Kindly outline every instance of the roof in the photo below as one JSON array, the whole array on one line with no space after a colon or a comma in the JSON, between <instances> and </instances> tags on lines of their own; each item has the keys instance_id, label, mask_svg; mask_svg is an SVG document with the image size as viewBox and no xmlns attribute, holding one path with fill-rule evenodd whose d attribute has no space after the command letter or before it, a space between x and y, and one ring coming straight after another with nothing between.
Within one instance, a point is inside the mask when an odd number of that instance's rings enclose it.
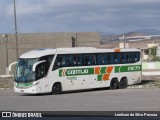
<instances>
[{"instance_id":1,"label":"roof","mask_svg":"<svg viewBox=\"0 0 160 120\"><path fill-rule=\"evenodd\" d=\"M38 49L27 52L21 55L20 58L38 58L42 56L54 54L56 53L56 49L44 48L40 49Z\"/></svg>"},{"instance_id":2,"label":"roof","mask_svg":"<svg viewBox=\"0 0 160 120\"><path fill-rule=\"evenodd\" d=\"M48 55L57 54L61 54L74 53L72 54L77 53L96 53L103 52L101 53L106 52L115 52L115 49L100 49L92 47L76 47L74 48L59 48L55 49L47 48L38 49L25 53L20 56L20 58L37 58ZM124 52L133 51L141 51L138 49L119 49Z\"/></svg>"}]
</instances>

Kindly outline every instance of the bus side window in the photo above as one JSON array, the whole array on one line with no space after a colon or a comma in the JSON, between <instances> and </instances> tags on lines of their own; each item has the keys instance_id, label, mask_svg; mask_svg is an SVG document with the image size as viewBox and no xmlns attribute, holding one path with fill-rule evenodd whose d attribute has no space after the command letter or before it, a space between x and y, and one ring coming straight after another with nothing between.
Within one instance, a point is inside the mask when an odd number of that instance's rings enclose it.
<instances>
[{"instance_id":1,"label":"bus side window","mask_svg":"<svg viewBox=\"0 0 160 120\"><path fill-rule=\"evenodd\" d=\"M135 62L134 55L133 53L130 53L130 63L134 63Z\"/></svg>"},{"instance_id":2,"label":"bus side window","mask_svg":"<svg viewBox=\"0 0 160 120\"><path fill-rule=\"evenodd\" d=\"M109 58L110 57L106 54L103 54L103 65L104 65L108 64L109 60L109 59L106 58L108 57Z\"/></svg>"},{"instance_id":3,"label":"bus side window","mask_svg":"<svg viewBox=\"0 0 160 120\"><path fill-rule=\"evenodd\" d=\"M58 68L57 69L61 67L69 67L78 66L82 66L83 64L82 57L83 56L79 54L76 54L72 55L61 55L61 59L60 56L57 57L55 62L54 67Z\"/></svg>"},{"instance_id":4,"label":"bus side window","mask_svg":"<svg viewBox=\"0 0 160 120\"><path fill-rule=\"evenodd\" d=\"M53 70L55 70L62 67L62 56L58 55L55 61L53 68Z\"/></svg>"},{"instance_id":5,"label":"bus side window","mask_svg":"<svg viewBox=\"0 0 160 120\"><path fill-rule=\"evenodd\" d=\"M133 63L132 54L133 53L129 53L129 63Z\"/></svg>"},{"instance_id":6,"label":"bus side window","mask_svg":"<svg viewBox=\"0 0 160 120\"><path fill-rule=\"evenodd\" d=\"M90 65L93 65L93 58L92 54L89 54L89 61Z\"/></svg>"},{"instance_id":7,"label":"bus side window","mask_svg":"<svg viewBox=\"0 0 160 120\"><path fill-rule=\"evenodd\" d=\"M90 56L88 55L84 55L84 65L87 65L85 66L90 65L91 65L90 58Z\"/></svg>"},{"instance_id":8,"label":"bus side window","mask_svg":"<svg viewBox=\"0 0 160 120\"><path fill-rule=\"evenodd\" d=\"M84 55L80 54L78 56L78 66L82 66L83 64L83 56Z\"/></svg>"},{"instance_id":9,"label":"bus side window","mask_svg":"<svg viewBox=\"0 0 160 120\"><path fill-rule=\"evenodd\" d=\"M127 52L126 57L126 63L129 63L129 54Z\"/></svg>"},{"instance_id":10,"label":"bus side window","mask_svg":"<svg viewBox=\"0 0 160 120\"><path fill-rule=\"evenodd\" d=\"M102 65L102 63L103 59L101 54L97 54L97 59L98 59L97 63L98 65Z\"/></svg>"},{"instance_id":11,"label":"bus side window","mask_svg":"<svg viewBox=\"0 0 160 120\"><path fill-rule=\"evenodd\" d=\"M44 56L39 59L41 61L42 60L46 60L45 64L43 65L44 67L43 68L45 69L44 74L45 76L47 74L51 63L54 56L55 55L47 55L49 56Z\"/></svg>"},{"instance_id":12,"label":"bus side window","mask_svg":"<svg viewBox=\"0 0 160 120\"><path fill-rule=\"evenodd\" d=\"M69 58L70 66L75 66L74 63L73 55L69 55Z\"/></svg>"},{"instance_id":13,"label":"bus side window","mask_svg":"<svg viewBox=\"0 0 160 120\"><path fill-rule=\"evenodd\" d=\"M121 54L119 53L117 53L117 60L119 65L121 62L120 58Z\"/></svg>"},{"instance_id":14,"label":"bus side window","mask_svg":"<svg viewBox=\"0 0 160 120\"><path fill-rule=\"evenodd\" d=\"M125 63L125 54L123 53L121 53L119 54L120 58L120 62L121 64Z\"/></svg>"},{"instance_id":15,"label":"bus side window","mask_svg":"<svg viewBox=\"0 0 160 120\"><path fill-rule=\"evenodd\" d=\"M111 64L112 63L111 60L111 54L106 54L106 58L107 64Z\"/></svg>"},{"instance_id":16,"label":"bus side window","mask_svg":"<svg viewBox=\"0 0 160 120\"><path fill-rule=\"evenodd\" d=\"M127 63L132 63L133 62L132 58L132 54L131 53L127 53L126 55Z\"/></svg>"},{"instance_id":17,"label":"bus side window","mask_svg":"<svg viewBox=\"0 0 160 120\"><path fill-rule=\"evenodd\" d=\"M137 62L140 61L140 52L137 52Z\"/></svg>"},{"instance_id":18,"label":"bus side window","mask_svg":"<svg viewBox=\"0 0 160 120\"><path fill-rule=\"evenodd\" d=\"M117 64L120 62L119 58L119 54L117 53L115 53L114 56L114 63Z\"/></svg>"},{"instance_id":19,"label":"bus side window","mask_svg":"<svg viewBox=\"0 0 160 120\"><path fill-rule=\"evenodd\" d=\"M97 54L91 54L90 56L89 54L89 59L91 64L89 65L96 65L97 64L96 55Z\"/></svg>"},{"instance_id":20,"label":"bus side window","mask_svg":"<svg viewBox=\"0 0 160 120\"><path fill-rule=\"evenodd\" d=\"M73 62L74 66L77 66L78 64L77 55L73 55Z\"/></svg>"},{"instance_id":21,"label":"bus side window","mask_svg":"<svg viewBox=\"0 0 160 120\"><path fill-rule=\"evenodd\" d=\"M52 55L50 56L48 56L48 61L49 65L50 65L52 61L54 56Z\"/></svg>"},{"instance_id":22,"label":"bus side window","mask_svg":"<svg viewBox=\"0 0 160 120\"><path fill-rule=\"evenodd\" d=\"M115 63L114 56L113 54L110 54L110 64L114 64Z\"/></svg>"},{"instance_id":23,"label":"bus side window","mask_svg":"<svg viewBox=\"0 0 160 120\"><path fill-rule=\"evenodd\" d=\"M63 55L62 58L62 67L67 67L67 64L66 55Z\"/></svg>"},{"instance_id":24,"label":"bus side window","mask_svg":"<svg viewBox=\"0 0 160 120\"><path fill-rule=\"evenodd\" d=\"M140 59L140 53L136 52L138 53L133 53L133 58L134 62L138 62Z\"/></svg>"},{"instance_id":25,"label":"bus side window","mask_svg":"<svg viewBox=\"0 0 160 120\"><path fill-rule=\"evenodd\" d=\"M38 79L43 78L46 74L46 70L45 63L40 63L42 64L37 65L36 70L36 79Z\"/></svg>"},{"instance_id":26,"label":"bus side window","mask_svg":"<svg viewBox=\"0 0 160 120\"><path fill-rule=\"evenodd\" d=\"M73 56L73 62L74 66L81 66L82 65L81 56L82 55L76 54L74 55Z\"/></svg>"},{"instance_id":27,"label":"bus side window","mask_svg":"<svg viewBox=\"0 0 160 120\"><path fill-rule=\"evenodd\" d=\"M66 66L69 67L70 65L69 57L70 56L66 55Z\"/></svg>"},{"instance_id":28,"label":"bus side window","mask_svg":"<svg viewBox=\"0 0 160 120\"><path fill-rule=\"evenodd\" d=\"M97 60L96 64L100 65L104 65L106 63L107 59L105 54L97 54Z\"/></svg>"}]
</instances>

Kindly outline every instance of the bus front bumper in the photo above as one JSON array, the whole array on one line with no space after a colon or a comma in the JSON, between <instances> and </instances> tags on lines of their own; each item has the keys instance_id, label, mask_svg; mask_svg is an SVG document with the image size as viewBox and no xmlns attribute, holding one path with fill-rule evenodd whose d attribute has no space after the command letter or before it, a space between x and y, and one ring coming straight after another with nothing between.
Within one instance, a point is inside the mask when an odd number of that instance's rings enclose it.
<instances>
[{"instance_id":1,"label":"bus front bumper","mask_svg":"<svg viewBox=\"0 0 160 120\"><path fill-rule=\"evenodd\" d=\"M25 89L27 88L17 88L15 85L14 87L14 91L18 93L25 93L34 94L39 93L36 89L36 87L35 86Z\"/></svg>"}]
</instances>

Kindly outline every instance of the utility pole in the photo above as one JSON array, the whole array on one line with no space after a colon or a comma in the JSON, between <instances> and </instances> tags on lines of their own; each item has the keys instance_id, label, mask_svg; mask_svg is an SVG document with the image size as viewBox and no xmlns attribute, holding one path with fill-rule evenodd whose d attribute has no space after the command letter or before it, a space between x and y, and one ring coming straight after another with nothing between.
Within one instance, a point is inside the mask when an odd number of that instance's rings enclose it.
<instances>
[{"instance_id":1,"label":"utility pole","mask_svg":"<svg viewBox=\"0 0 160 120\"><path fill-rule=\"evenodd\" d=\"M19 57L18 44L17 30L17 24L16 11L16 1L14 0L14 21L15 31L14 29L15 34L16 46L16 53L17 61Z\"/></svg>"},{"instance_id":2,"label":"utility pole","mask_svg":"<svg viewBox=\"0 0 160 120\"><path fill-rule=\"evenodd\" d=\"M126 48L126 44L125 46L126 42L125 35L123 35L123 39L124 49Z\"/></svg>"},{"instance_id":3,"label":"utility pole","mask_svg":"<svg viewBox=\"0 0 160 120\"><path fill-rule=\"evenodd\" d=\"M8 59L8 35L4 34L3 33L3 38L7 38L5 39L6 49L6 75L9 75L9 72L8 65L9 67L8 62L9 64Z\"/></svg>"},{"instance_id":4,"label":"utility pole","mask_svg":"<svg viewBox=\"0 0 160 120\"><path fill-rule=\"evenodd\" d=\"M76 32L76 37L75 36L76 44L75 46L78 47L78 40L77 42L78 37L77 36L78 36Z\"/></svg>"}]
</instances>

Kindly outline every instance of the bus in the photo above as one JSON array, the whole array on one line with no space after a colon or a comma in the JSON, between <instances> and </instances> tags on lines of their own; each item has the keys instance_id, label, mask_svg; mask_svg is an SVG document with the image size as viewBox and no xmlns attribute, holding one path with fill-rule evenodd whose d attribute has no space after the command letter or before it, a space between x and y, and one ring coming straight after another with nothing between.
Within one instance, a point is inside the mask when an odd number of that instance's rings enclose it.
<instances>
[{"instance_id":1,"label":"bus","mask_svg":"<svg viewBox=\"0 0 160 120\"><path fill-rule=\"evenodd\" d=\"M52 49L48 48L44 49L38 49L25 53L20 56L16 66L14 81L14 88L15 92L36 94L39 93L50 93L55 94L63 92L61 91L80 90L86 89L101 88L110 87L110 89L115 89L119 88L120 89L125 88L129 85L140 83L141 81L142 72L141 53L140 49L106 49L87 47L77 47L75 48L62 48Z\"/></svg>"}]
</instances>

